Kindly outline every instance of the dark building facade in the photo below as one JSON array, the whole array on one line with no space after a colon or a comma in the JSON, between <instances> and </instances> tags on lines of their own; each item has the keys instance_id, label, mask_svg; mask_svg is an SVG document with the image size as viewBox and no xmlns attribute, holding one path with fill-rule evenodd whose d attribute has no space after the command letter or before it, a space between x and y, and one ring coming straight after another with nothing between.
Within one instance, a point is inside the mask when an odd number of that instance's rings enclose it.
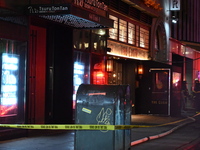
<instances>
[{"instance_id":1,"label":"dark building facade","mask_svg":"<svg viewBox=\"0 0 200 150\"><path fill-rule=\"evenodd\" d=\"M1 66L5 66L2 70L2 75L1 79L6 78L2 83L1 92L3 96L1 99L1 123L40 124L44 124L55 123L53 124L73 123L73 113L77 88L81 83L92 84L106 84L105 71L106 39L107 38L106 31L107 28L112 28L113 24L112 20L108 18L108 7L104 3L97 0L93 1L73 1L69 0L63 1L23 1L10 2L4 1L0 3L0 8L1 14L0 21L1 55ZM24 131L5 128L0 131L9 138L11 132L13 136L14 132L25 135Z\"/></svg>"},{"instance_id":2,"label":"dark building facade","mask_svg":"<svg viewBox=\"0 0 200 150\"><path fill-rule=\"evenodd\" d=\"M172 65L175 70L175 68L179 69L175 71L173 75L177 74L178 75L179 74L181 81L186 81L190 93L191 95L194 88L194 79L199 80L199 69L200 71L199 64L199 39L199 26L198 28L199 20L199 3L197 0L191 1L185 0L181 1L177 0L178 1L170 1L169 6L169 17L171 22L170 27L170 47L171 59ZM175 85L175 80L173 80L173 85ZM189 106L193 108L197 106L191 106L192 105Z\"/></svg>"}]
</instances>

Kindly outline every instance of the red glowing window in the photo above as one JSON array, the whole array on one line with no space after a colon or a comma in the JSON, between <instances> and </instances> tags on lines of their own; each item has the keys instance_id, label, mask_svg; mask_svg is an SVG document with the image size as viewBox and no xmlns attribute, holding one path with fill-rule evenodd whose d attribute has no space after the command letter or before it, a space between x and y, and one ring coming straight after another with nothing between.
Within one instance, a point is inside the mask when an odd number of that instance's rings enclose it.
<instances>
[{"instance_id":1,"label":"red glowing window","mask_svg":"<svg viewBox=\"0 0 200 150\"><path fill-rule=\"evenodd\" d=\"M105 84L106 82L105 72L99 71L94 71L93 76L93 84Z\"/></svg>"}]
</instances>

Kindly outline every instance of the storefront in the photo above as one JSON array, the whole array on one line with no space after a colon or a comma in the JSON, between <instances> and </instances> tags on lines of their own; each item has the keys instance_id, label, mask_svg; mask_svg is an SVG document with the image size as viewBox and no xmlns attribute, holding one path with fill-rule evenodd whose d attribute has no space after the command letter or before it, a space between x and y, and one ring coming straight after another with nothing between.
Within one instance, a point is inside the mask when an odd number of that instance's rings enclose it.
<instances>
[{"instance_id":1,"label":"storefront","mask_svg":"<svg viewBox=\"0 0 200 150\"><path fill-rule=\"evenodd\" d=\"M174 113L179 114L180 114L181 110L181 106L182 100L181 91L182 81L186 81L188 90L189 90L189 94L193 95L192 94L193 89L194 91L194 80L197 79L199 80L199 73L200 69L198 64L200 63L199 60L200 54L197 50L193 48L195 46L188 45L188 43L178 41L174 39L170 39L170 47L172 64L173 68L172 79L172 102L174 105L174 110L179 111ZM189 99L186 104L187 107L190 108L194 108L191 101Z\"/></svg>"},{"instance_id":2,"label":"storefront","mask_svg":"<svg viewBox=\"0 0 200 150\"><path fill-rule=\"evenodd\" d=\"M12 15L15 13L4 8L0 8L0 14L1 12L0 19L0 61L0 84L1 82L0 88L1 92L0 97L1 95L0 102L0 124L9 124L25 123L25 119L26 117L25 112L25 108L27 104L26 97L26 87L27 83L26 78L27 58L27 54L28 30L26 18L20 16L16 14L11 17L6 17L6 15ZM3 132L8 131L5 135L9 138L9 133L14 130L17 131L17 129L11 129L1 128L1 136L4 136Z\"/></svg>"},{"instance_id":3,"label":"storefront","mask_svg":"<svg viewBox=\"0 0 200 150\"><path fill-rule=\"evenodd\" d=\"M72 3L61 5L57 4L39 5L29 5L26 12L30 15L30 31L32 34L30 37L30 51L36 52L30 56L32 60L31 64L35 63L35 67L31 67L30 73L34 73L35 77L31 85L36 85L33 87L29 87L34 91L38 91L34 98L29 91L31 105L29 107L29 123L73 123L73 111L75 108L76 93L79 85L83 83L88 84L106 84L105 63L105 59L107 44L107 36L106 29L113 27L113 21L107 17L108 13L106 4L96 1L94 4L84 0L82 4L77 1L70 2ZM35 59L40 61L33 62Z\"/></svg>"},{"instance_id":4,"label":"storefront","mask_svg":"<svg viewBox=\"0 0 200 150\"><path fill-rule=\"evenodd\" d=\"M107 62L106 69L108 76L108 84L126 84L130 85L132 106L132 112L134 115L137 106L136 105L137 101L140 101L137 98L136 92L138 88L141 74L143 74L143 69L142 62L150 59L149 54L150 56L150 34L152 19L150 16L142 12L140 17L139 15L140 11L133 7L128 7L129 5L120 1L119 11L117 12L114 10L118 8L115 4L110 6L114 9L110 9L109 16L110 19L114 20L114 28L109 29L109 37L107 43L108 47L107 56ZM138 20L142 16L148 19L143 22ZM125 12L123 11L126 7L130 12L125 15ZM136 13L130 13L132 12L138 12Z\"/></svg>"},{"instance_id":5,"label":"storefront","mask_svg":"<svg viewBox=\"0 0 200 150\"><path fill-rule=\"evenodd\" d=\"M88 29L82 30L78 29L74 29L73 35L73 39L74 61L74 84L73 101L74 109L75 107L76 93L78 88L80 84L107 84L107 78L105 70L105 64L106 60L105 58L107 46L107 37L106 30L104 29Z\"/></svg>"}]
</instances>

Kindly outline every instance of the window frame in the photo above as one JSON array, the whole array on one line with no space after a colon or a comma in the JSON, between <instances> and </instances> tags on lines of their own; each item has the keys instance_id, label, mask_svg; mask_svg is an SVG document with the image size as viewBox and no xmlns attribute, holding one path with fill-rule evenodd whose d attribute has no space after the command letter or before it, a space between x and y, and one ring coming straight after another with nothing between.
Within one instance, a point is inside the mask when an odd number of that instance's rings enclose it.
<instances>
[{"instance_id":1,"label":"window frame","mask_svg":"<svg viewBox=\"0 0 200 150\"><path fill-rule=\"evenodd\" d=\"M109 29L109 39L114 40L125 43L125 44L129 44L137 47L145 49L149 49L150 39L150 30L146 25L146 27L132 21L126 21L125 19L117 17L113 15L109 15L109 18L113 20L114 20L114 28ZM125 35L127 36L124 36Z\"/></svg>"},{"instance_id":2,"label":"window frame","mask_svg":"<svg viewBox=\"0 0 200 150\"><path fill-rule=\"evenodd\" d=\"M109 19L115 20L114 21L114 27L115 28L109 29L109 38L116 40L118 40L118 32L119 24L118 26L119 20L116 16L110 15L109 14Z\"/></svg>"},{"instance_id":3,"label":"window frame","mask_svg":"<svg viewBox=\"0 0 200 150\"><path fill-rule=\"evenodd\" d=\"M139 47L149 49L149 30L148 30L144 28L140 27L139 34Z\"/></svg>"},{"instance_id":4,"label":"window frame","mask_svg":"<svg viewBox=\"0 0 200 150\"><path fill-rule=\"evenodd\" d=\"M128 44L130 44L135 45L136 43L136 25L132 23L128 22L128 42L127 40Z\"/></svg>"},{"instance_id":5,"label":"window frame","mask_svg":"<svg viewBox=\"0 0 200 150\"><path fill-rule=\"evenodd\" d=\"M124 42L126 43L127 41L127 34L128 32L127 21L123 20L124 19L119 19L119 41Z\"/></svg>"}]
</instances>

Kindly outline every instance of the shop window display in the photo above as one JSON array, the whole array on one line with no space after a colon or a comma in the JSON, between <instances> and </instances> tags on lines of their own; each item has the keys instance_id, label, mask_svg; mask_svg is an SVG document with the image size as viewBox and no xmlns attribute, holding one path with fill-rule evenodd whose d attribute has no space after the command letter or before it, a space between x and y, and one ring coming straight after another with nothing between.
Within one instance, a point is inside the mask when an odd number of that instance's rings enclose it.
<instances>
[{"instance_id":1,"label":"shop window display","mask_svg":"<svg viewBox=\"0 0 200 150\"><path fill-rule=\"evenodd\" d=\"M15 123L24 122L24 117L25 95L25 75L26 53L26 49L27 47L25 42L14 41L14 40L1 39L0 42L0 74L1 72L0 79L0 84L1 82L0 89L1 92L0 97L0 123ZM2 119L6 117L8 118L6 119Z\"/></svg>"}]
</instances>

